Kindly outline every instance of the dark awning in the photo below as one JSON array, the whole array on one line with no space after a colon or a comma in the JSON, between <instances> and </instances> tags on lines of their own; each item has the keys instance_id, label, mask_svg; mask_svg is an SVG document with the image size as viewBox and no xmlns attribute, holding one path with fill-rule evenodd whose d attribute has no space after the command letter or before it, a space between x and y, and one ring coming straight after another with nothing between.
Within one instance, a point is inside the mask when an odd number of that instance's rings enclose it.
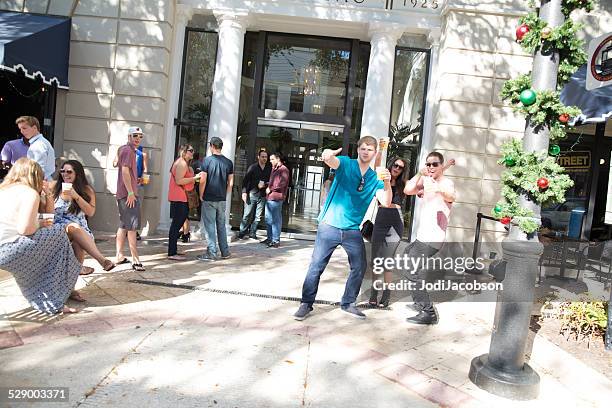
<instances>
[{"instance_id":1,"label":"dark awning","mask_svg":"<svg viewBox=\"0 0 612 408\"><path fill-rule=\"evenodd\" d=\"M586 75L587 65L585 64L574 73L569 81L562 90L560 98L563 103L567 106L576 106L582 110L582 115L576 118L572 118L571 125L589 123L604 122L612 116L612 86L594 89L590 91L586 91Z\"/></svg>"},{"instance_id":2,"label":"dark awning","mask_svg":"<svg viewBox=\"0 0 612 408\"><path fill-rule=\"evenodd\" d=\"M59 87L68 88L68 66L70 39L71 22L70 18L55 17L11 12L0 12L0 68L12 71L22 68L28 77L41 76L43 81L48 84L56 83Z\"/></svg>"}]
</instances>

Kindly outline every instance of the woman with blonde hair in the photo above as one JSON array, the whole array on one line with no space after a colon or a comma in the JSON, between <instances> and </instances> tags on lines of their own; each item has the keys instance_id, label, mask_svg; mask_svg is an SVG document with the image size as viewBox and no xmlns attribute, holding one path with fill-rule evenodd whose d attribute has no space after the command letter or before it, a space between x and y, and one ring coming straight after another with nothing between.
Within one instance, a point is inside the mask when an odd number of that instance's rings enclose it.
<instances>
[{"instance_id":1,"label":"woman with blonde hair","mask_svg":"<svg viewBox=\"0 0 612 408\"><path fill-rule=\"evenodd\" d=\"M191 145L185 144L180 147L179 152L179 157L176 159L171 168L171 176L169 182L168 199L170 202L170 216L172 220L169 232L168 259L179 261L187 259L183 255L179 255L177 251L177 242L179 238L179 232L188 217L189 211L189 205L188 192L194 191L195 186L195 182L199 180L199 176L194 176L194 172L190 165L191 160L193 159L194 149Z\"/></svg>"},{"instance_id":2,"label":"woman with blonde hair","mask_svg":"<svg viewBox=\"0 0 612 408\"><path fill-rule=\"evenodd\" d=\"M59 225L53 225L53 220L38 220L38 212L41 207L41 199L46 200L50 192L43 191L43 180L44 174L39 164L27 158L20 158L12 167L0 187L0 268L9 272L13 275L23 295L36 310L49 314L55 314L60 312L73 313L77 310L64 305L69 297L83 298L74 289L82 265L75 256L68 238L63 227Z\"/></svg>"}]
</instances>

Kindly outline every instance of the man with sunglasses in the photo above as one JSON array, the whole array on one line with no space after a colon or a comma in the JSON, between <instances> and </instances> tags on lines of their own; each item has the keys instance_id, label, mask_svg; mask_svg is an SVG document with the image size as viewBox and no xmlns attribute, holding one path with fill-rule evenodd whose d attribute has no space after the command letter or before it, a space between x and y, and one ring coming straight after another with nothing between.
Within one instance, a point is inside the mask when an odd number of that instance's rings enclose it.
<instances>
[{"instance_id":1,"label":"man with sunglasses","mask_svg":"<svg viewBox=\"0 0 612 408\"><path fill-rule=\"evenodd\" d=\"M419 195L424 201L421 207L420 218L415 240L406 250L406 255L411 258L429 258L439 251L446 237L446 232L452 204L455 200L456 196L454 185L451 179L445 177L443 173L450 166L444 166L444 158L442 154L434 151L428 154L425 165L406 185L404 191L405 195ZM414 285L413 296L414 304L408 305L417 315L407 318L407 322L415 324L430 325L438 323L438 314L431 301L426 289L421 287L426 278L428 269L420 267L417 271L406 271L406 276ZM451 159L448 165L453 165L455 161Z\"/></svg>"},{"instance_id":2,"label":"man with sunglasses","mask_svg":"<svg viewBox=\"0 0 612 408\"><path fill-rule=\"evenodd\" d=\"M358 159L351 159L346 156L337 156L343 149L332 150L328 149L323 151L322 158L326 165L335 170L335 177L318 220L319 224L311 262L303 286L301 304L294 316L295 320L304 320L313 309L312 305L315 300L320 279L335 249L341 245L348 255L350 270L341 302L341 310L359 319L365 319L365 315L354 305L359 292L366 268L366 256L365 247L359 227L370 204L375 195L382 204L390 205L392 198L391 177L387 168L380 172L380 181L370 166L376 155L378 143L376 137L364 136L358 142Z\"/></svg>"},{"instance_id":3,"label":"man with sunglasses","mask_svg":"<svg viewBox=\"0 0 612 408\"><path fill-rule=\"evenodd\" d=\"M138 195L138 181L136 159L136 155L135 151L140 144L144 135L140 127L130 127L128 131L128 143L118 148L116 165L118 169L118 174L116 198L117 200L120 220L116 238L116 264L126 263L127 259L123 254L123 250L126 234L132 258L132 266L135 271L144 271L144 268L139 259L137 248L137 241L136 232L140 223L140 213L141 199Z\"/></svg>"}]
</instances>

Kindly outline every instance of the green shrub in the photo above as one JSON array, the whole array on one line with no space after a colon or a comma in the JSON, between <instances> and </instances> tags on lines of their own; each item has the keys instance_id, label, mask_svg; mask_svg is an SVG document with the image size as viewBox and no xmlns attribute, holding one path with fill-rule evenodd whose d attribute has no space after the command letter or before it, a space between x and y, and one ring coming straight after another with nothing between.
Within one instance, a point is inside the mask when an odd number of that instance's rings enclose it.
<instances>
[{"instance_id":1,"label":"green shrub","mask_svg":"<svg viewBox=\"0 0 612 408\"><path fill-rule=\"evenodd\" d=\"M603 338L607 325L607 302L578 301L574 302L565 302L560 305L561 332L568 341L570 337L574 337L576 341L582 341L586 338L589 344L593 337L599 337Z\"/></svg>"}]
</instances>

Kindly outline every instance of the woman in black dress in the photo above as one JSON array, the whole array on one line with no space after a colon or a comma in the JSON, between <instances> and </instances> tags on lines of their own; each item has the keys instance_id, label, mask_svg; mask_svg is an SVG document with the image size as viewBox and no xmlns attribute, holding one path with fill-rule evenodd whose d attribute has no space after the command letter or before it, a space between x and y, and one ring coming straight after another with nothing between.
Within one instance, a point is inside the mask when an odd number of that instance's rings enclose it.
<instances>
[{"instance_id":1,"label":"woman in black dress","mask_svg":"<svg viewBox=\"0 0 612 408\"><path fill-rule=\"evenodd\" d=\"M396 157L389 161L388 168L391 174L391 184L393 193L392 204L388 207L383 207L379 202L371 240L372 244L372 263L375 258L393 258L401 240L404 228L402 212L402 206L405 196L403 192L406 183L408 171L406 162L402 158ZM384 289L379 302L378 299L378 292L374 287L374 281L380 281L380 276L373 272L371 293L369 304L373 306L388 307L390 298L390 289ZM385 283L390 283L392 280L392 270L384 270L383 277ZM375 286L380 288L380 283Z\"/></svg>"}]
</instances>

